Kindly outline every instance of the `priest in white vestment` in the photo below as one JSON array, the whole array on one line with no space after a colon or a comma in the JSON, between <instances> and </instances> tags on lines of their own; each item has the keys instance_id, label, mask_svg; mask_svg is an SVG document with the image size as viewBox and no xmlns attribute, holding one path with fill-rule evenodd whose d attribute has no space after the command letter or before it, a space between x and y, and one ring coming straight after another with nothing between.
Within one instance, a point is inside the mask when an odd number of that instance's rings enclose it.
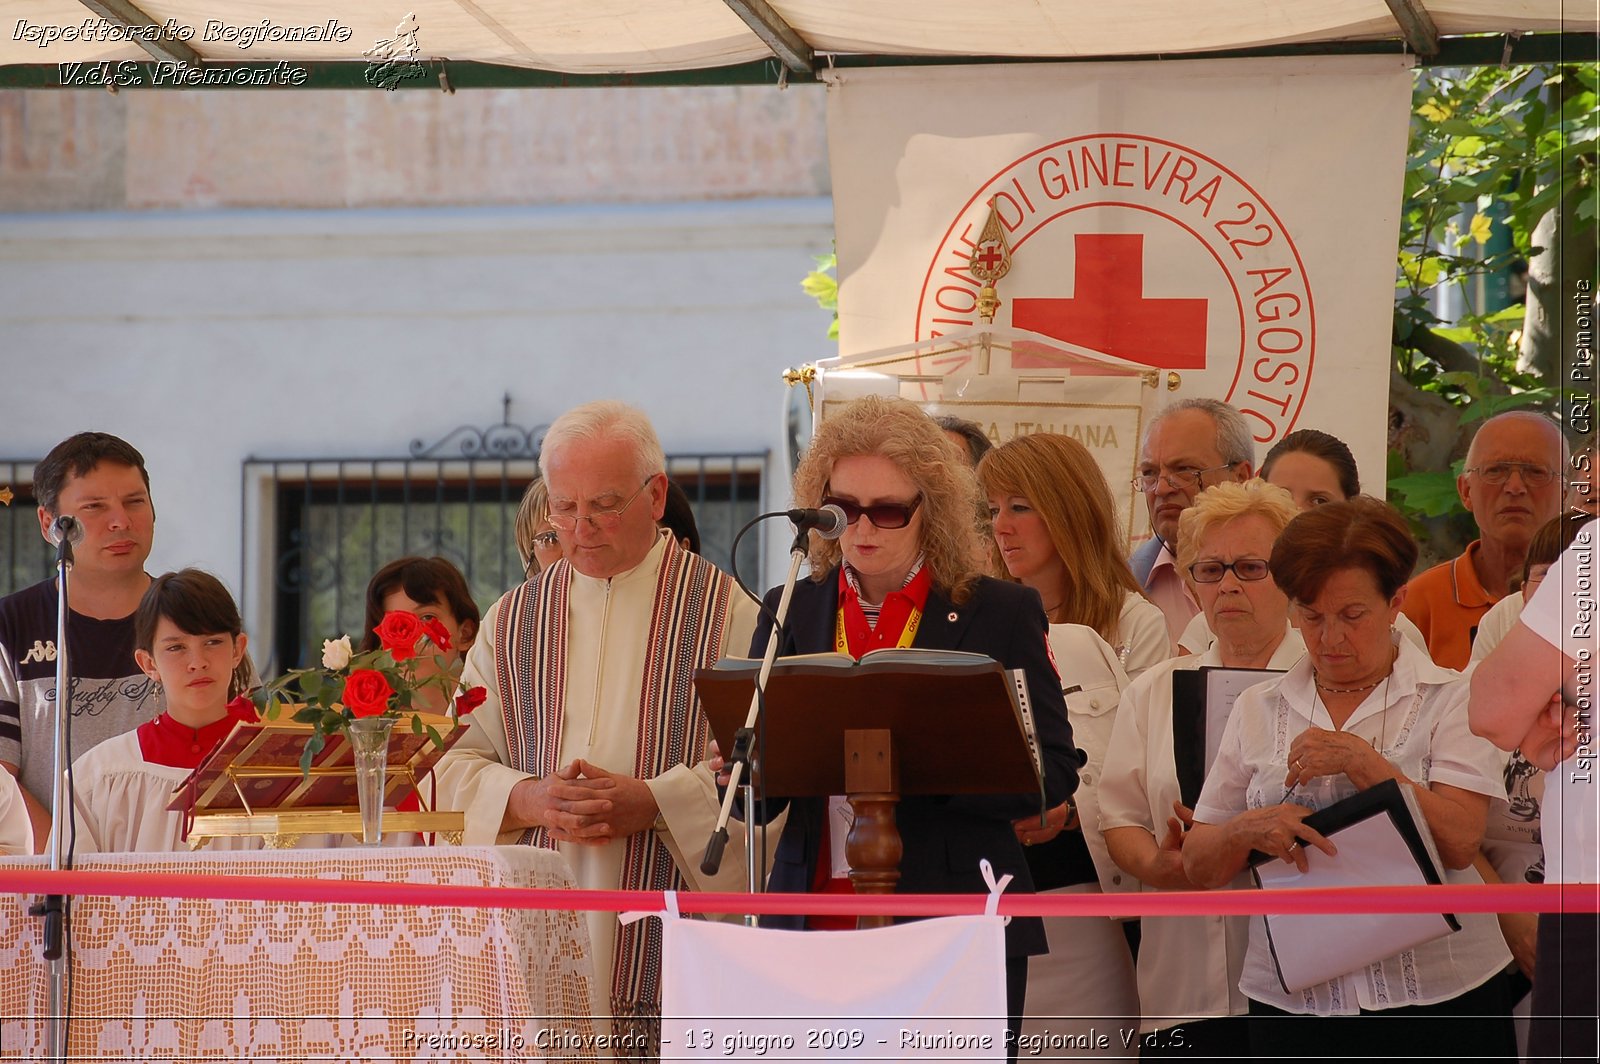
<instances>
[{"instance_id":1,"label":"priest in white vestment","mask_svg":"<svg viewBox=\"0 0 1600 1064\"><path fill-rule=\"evenodd\" d=\"M437 766L441 807L465 809L467 844L520 843L556 847L571 864L580 888L744 890L743 854L730 851L714 881L702 877L697 866L719 811L714 777L704 762L710 729L692 687L693 670L748 651L758 609L725 574L656 528L666 500L665 456L644 414L621 403L597 401L557 418L545 437L540 462L564 559L494 603L466 660L462 684L485 686L488 700L470 717L468 732ZM614 1016L614 1034L647 1033L652 1043L659 1038L659 922L651 918L620 928L615 912L587 912L595 978L595 1014Z\"/></svg>"}]
</instances>

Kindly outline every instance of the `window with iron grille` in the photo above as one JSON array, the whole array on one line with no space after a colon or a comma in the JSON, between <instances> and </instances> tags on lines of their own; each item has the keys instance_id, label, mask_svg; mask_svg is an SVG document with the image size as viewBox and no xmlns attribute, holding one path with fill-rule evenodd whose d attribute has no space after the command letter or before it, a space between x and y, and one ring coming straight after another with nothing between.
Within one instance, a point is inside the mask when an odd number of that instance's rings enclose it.
<instances>
[{"instance_id":1,"label":"window with iron grille","mask_svg":"<svg viewBox=\"0 0 1600 1064\"><path fill-rule=\"evenodd\" d=\"M259 587L270 607L270 646L257 649L257 662L276 671L312 663L324 639L346 633L358 640L365 613L365 588L372 574L385 563L406 555L442 556L462 570L481 610L526 577L515 546L514 519L524 491L538 470L533 457L503 457L458 459L248 459L244 466L243 528L259 530L253 562L251 536L246 535L241 571L269 574ZM760 512L765 452L669 455L667 471L691 501L702 542L701 553L725 571L730 570L732 541L739 528ZM750 535L740 545L739 572L754 587L762 586L760 536Z\"/></svg>"},{"instance_id":2,"label":"window with iron grille","mask_svg":"<svg viewBox=\"0 0 1600 1064\"><path fill-rule=\"evenodd\" d=\"M37 583L53 575L54 551L40 534L37 513L38 503L33 494L33 474L37 459L0 460L0 499L5 498L3 492L10 491L9 505L0 505L0 598Z\"/></svg>"}]
</instances>

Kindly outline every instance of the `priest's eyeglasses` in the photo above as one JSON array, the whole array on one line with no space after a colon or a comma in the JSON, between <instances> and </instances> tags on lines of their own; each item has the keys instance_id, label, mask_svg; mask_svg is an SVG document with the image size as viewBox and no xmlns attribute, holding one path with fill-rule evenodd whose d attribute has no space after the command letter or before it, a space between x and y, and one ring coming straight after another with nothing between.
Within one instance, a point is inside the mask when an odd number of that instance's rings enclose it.
<instances>
[{"instance_id":1,"label":"priest's eyeglasses","mask_svg":"<svg viewBox=\"0 0 1600 1064\"><path fill-rule=\"evenodd\" d=\"M1250 582L1266 579L1270 572L1268 560L1257 558L1241 558L1229 563L1225 563L1218 560L1204 560L1190 565L1189 572L1196 583L1219 583L1228 571L1232 571L1238 580Z\"/></svg>"},{"instance_id":2,"label":"priest's eyeglasses","mask_svg":"<svg viewBox=\"0 0 1600 1064\"><path fill-rule=\"evenodd\" d=\"M1464 471L1469 474L1476 473L1486 484L1499 485L1507 483L1513 472L1517 473L1526 487L1537 488L1545 486L1555 478L1557 471L1535 464L1515 462L1485 464Z\"/></svg>"},{"instance_id":3,"label":"priest's eyeglasses","mask_svg":"<svg viewBox=\"0 0 1600 1064\"><path fill-rule=\"evenodd\" d=\"M619 508L607 510L598 510L588 514L562 513L551 512L546 519L555 528L561 531L574 531L580 520L587 520L595 529L608 531L615 529L620 523L624 513L654 478L654 474L648 477L628 500Z\"/></svg>"},{"instance_id":4,"label":"priest's eyeglasses","mask_svg":"<svg viewBox=\"0 0 1600 1064\"><path fill-rule=\"evenodd\" d=\"M844 512L848 524L854 525L864 514L877 529L888 530L900 529L909 525L912 517L920 506L923 498L920 494L908 504L898 503L881 503L865 506L836 497L826 496L821 501L822 506L836 506Z\"/></svg>"}]
</instances>

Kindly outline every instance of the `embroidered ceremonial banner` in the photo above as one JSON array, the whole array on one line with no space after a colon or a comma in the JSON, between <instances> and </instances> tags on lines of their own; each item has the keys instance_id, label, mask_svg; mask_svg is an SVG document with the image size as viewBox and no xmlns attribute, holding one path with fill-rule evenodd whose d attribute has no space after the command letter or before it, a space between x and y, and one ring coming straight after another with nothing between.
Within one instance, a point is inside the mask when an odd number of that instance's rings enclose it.
<instances>
[{"instance_id":1,"label":"embroidered ceremonial banner","mask_svg":"<svg viewBox=\"0 0 1600 1064\"><path fill-rule=\"evenodd\" d=\"M1044 432L1067 435L1083 445L1100 468L1111 490L1120 527L1132 543L1149 537L1148 517L1142 494L1131 488L1143 427L1172 394L1163 383L1172 375L1083 352L1014 329L985 328L940 336L923 343L820 361L815 386L819 420L825 420L864 394L898 395L918 403L931 415L952 415L977 423L996 446L1025 434Z\"/></svg>"},{"instance_id":2,"label":"embroidered ceremonial banner","mask_svg":"<svg viewBox=\"0 0 1600 1064\"><path fill-rule=\"evenodd\" d=\"M995 285L1001 302L994 324L1041 334L1066 346L1179 373L1181 384L1163 398L1223 397L1246 413L1259 454L1295 427L1320 427L1351 444L1369 487L1383 484L1391 321L1410 91L1410 59L1388 56L849 70L829 75L829 131L837 232L841 353L846 356L973 330L983 273L997 267L1004 249L984 233L992 202L1010 247L1010 267ZM926 372L947 377L962 368L949 361Z\"/></svg>"}]
</instances>

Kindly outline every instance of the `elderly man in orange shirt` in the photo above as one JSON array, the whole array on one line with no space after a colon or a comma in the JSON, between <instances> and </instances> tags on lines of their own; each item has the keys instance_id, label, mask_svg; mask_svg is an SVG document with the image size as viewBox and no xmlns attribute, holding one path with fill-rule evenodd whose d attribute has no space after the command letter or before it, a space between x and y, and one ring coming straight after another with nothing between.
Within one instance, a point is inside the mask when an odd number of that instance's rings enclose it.
<instances>
[{"instance_id":1,"label":"elderly man in orange shirt","mask_svg":"<svg viewBox=\"0 0 1600 1064\"><path fill-rule=\"evenodd\" d=\"M1431 658L1441 666L1461 670L1467 666L1477 625L1489 608L1511 590L1511 579L1521 573L1532 536L1538 528L1561 512L1568 450L1558 426L1545 416L1527 411L1510 411L1487 420L1470 443L1464 471L1456 480L1460 499L1477 523L1480 535L1463 553L1420 574L1410 581L1401 611L1423 632Z\"/></svg>"}]
</instances>

